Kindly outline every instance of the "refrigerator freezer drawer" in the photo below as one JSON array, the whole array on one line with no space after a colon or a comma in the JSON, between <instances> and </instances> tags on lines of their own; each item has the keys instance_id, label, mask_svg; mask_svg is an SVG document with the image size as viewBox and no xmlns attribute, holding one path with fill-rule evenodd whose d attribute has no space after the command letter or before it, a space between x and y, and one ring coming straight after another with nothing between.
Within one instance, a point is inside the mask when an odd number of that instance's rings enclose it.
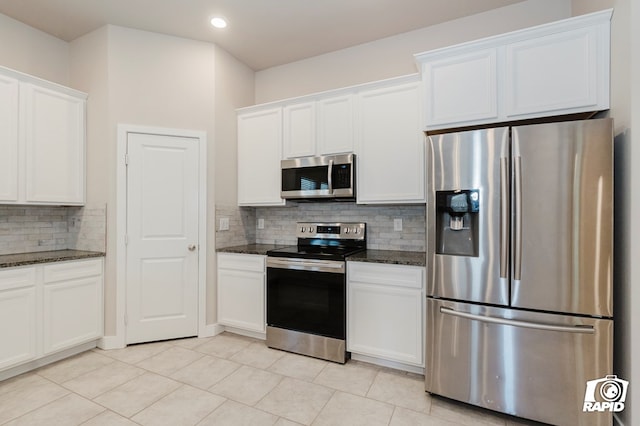
<instances>
[{"instance_id":1,"label":"refrigerator freezer drawer","mask_svg":"<svg viewBox=\"0 0 640 426\"><path fill-rule=\"evenodd\" d=\"M516 416L557 425L611 425L612 419L611 413L583 413L583 404L587 381L601 378L612 373L613 320L600 319L522 311L446 301L427 298L427 332L426 341L427 361L425 374L426 388L428 392Z\"/></svg>"}]
</instances>

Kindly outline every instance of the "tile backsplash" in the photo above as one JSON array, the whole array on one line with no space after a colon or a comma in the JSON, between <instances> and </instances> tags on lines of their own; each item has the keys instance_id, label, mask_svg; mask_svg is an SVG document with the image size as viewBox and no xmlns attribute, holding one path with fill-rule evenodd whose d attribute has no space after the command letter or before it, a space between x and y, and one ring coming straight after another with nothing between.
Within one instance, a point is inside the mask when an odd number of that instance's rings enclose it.
<instances>
[{"instance_id":1,"label":"tile backsplash","mask_svg":"<svg viewBox=\"0 0 640 426\"><path fill-rule=\"evenodd\" d=\"M414 251L424 251L426 243L426 211L424 205L406 205L378 206L360 205L349 202L335 203L296 203L283 207L263 207L253 208L217 207L216 246L221 247L254 243L293 245L297 242L294 223L304 221L351 222L367 222L367 246L371 249ZM221 217L229 218L230 226L228 231L219 231L219 221ZM402 219L402 231L394 231L394 219ZM257 219L264 219L264 229L256 229Z\"/></svg>"},{"instance_id":2,"label":"tile backsplash","mask_svg":"<svg viewBox=\"0 0 640 426\"><path fill-rule=\"evenodd\" d=\"M217 248L251 244L256 242L256 221L255 208L248 207L226 206L216 206L216 246ZM229 230L220 230L220 218L229 218Z\"/></svg>"},{"instance_id":3,"label":"tile backsplash","mask_svg":"<svg viewBox=\"0 0 640 426\"><path fill-rule=\"evenodd\" d=\"M22 206L16 206L0 205L0 255L18 253L66 249L74 249L96 251L105 251L106 207L98 207Z\"/></svg>"}]
</instances>

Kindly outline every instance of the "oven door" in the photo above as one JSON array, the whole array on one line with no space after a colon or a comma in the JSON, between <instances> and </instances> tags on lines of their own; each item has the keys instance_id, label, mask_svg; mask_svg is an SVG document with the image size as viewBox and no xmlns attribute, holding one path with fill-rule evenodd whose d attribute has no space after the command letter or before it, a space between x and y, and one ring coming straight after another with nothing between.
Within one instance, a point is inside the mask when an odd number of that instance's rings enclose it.
<instances>
[{"instance_id":1,"label":"oven door","mask_svg":"<svg viewBox=\"0 0 640 426\"><path fill-rule=\"evenodd\" d=\"M309 259L295 259L267 257L267 325L273 327L344 340L346 335L346 304L345 261L324 261Z\"/></svg>"}]
</instances>

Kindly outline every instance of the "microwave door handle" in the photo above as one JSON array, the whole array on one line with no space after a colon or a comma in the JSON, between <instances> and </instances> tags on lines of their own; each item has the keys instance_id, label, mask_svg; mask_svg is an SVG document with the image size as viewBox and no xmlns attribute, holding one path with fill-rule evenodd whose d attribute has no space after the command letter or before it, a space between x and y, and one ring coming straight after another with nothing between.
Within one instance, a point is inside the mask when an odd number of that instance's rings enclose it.
<instances>
[{"instance_id":1,"label":"microwave door handle","mask_svg":"<svg viewBox=\"0 0 640 426\"><path fill-rule=\"evenodd\" d=\"M332 175L333 164L333 160L329 160L328 171L328 189L330 194L333 194Z\"/></svg>"}]
</instances>

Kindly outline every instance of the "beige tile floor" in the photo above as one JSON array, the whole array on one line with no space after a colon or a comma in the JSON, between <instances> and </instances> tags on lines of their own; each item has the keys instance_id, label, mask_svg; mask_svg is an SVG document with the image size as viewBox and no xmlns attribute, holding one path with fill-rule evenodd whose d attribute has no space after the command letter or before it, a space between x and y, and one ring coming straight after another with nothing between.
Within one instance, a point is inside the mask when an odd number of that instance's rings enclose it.
<instances>
[{"instance_id":1,"label":"beige tile floor","mask_svg":"<svg viewBox=\"0 0 640 426\"><path fill-rule=\"evenodd\" d=\"M430 425L435 426L474 425L496 425L507 426L527 424L516 419L428 395L424 392L423 377L354 361L342 365L270 349L261 341L227 333L203 339L186 339L130 346L124 349L107 351L96 349L5 381L0 383L0 425L89 425L93 426L144 425L325 425Z\"/></svg>"}]
</instances>

